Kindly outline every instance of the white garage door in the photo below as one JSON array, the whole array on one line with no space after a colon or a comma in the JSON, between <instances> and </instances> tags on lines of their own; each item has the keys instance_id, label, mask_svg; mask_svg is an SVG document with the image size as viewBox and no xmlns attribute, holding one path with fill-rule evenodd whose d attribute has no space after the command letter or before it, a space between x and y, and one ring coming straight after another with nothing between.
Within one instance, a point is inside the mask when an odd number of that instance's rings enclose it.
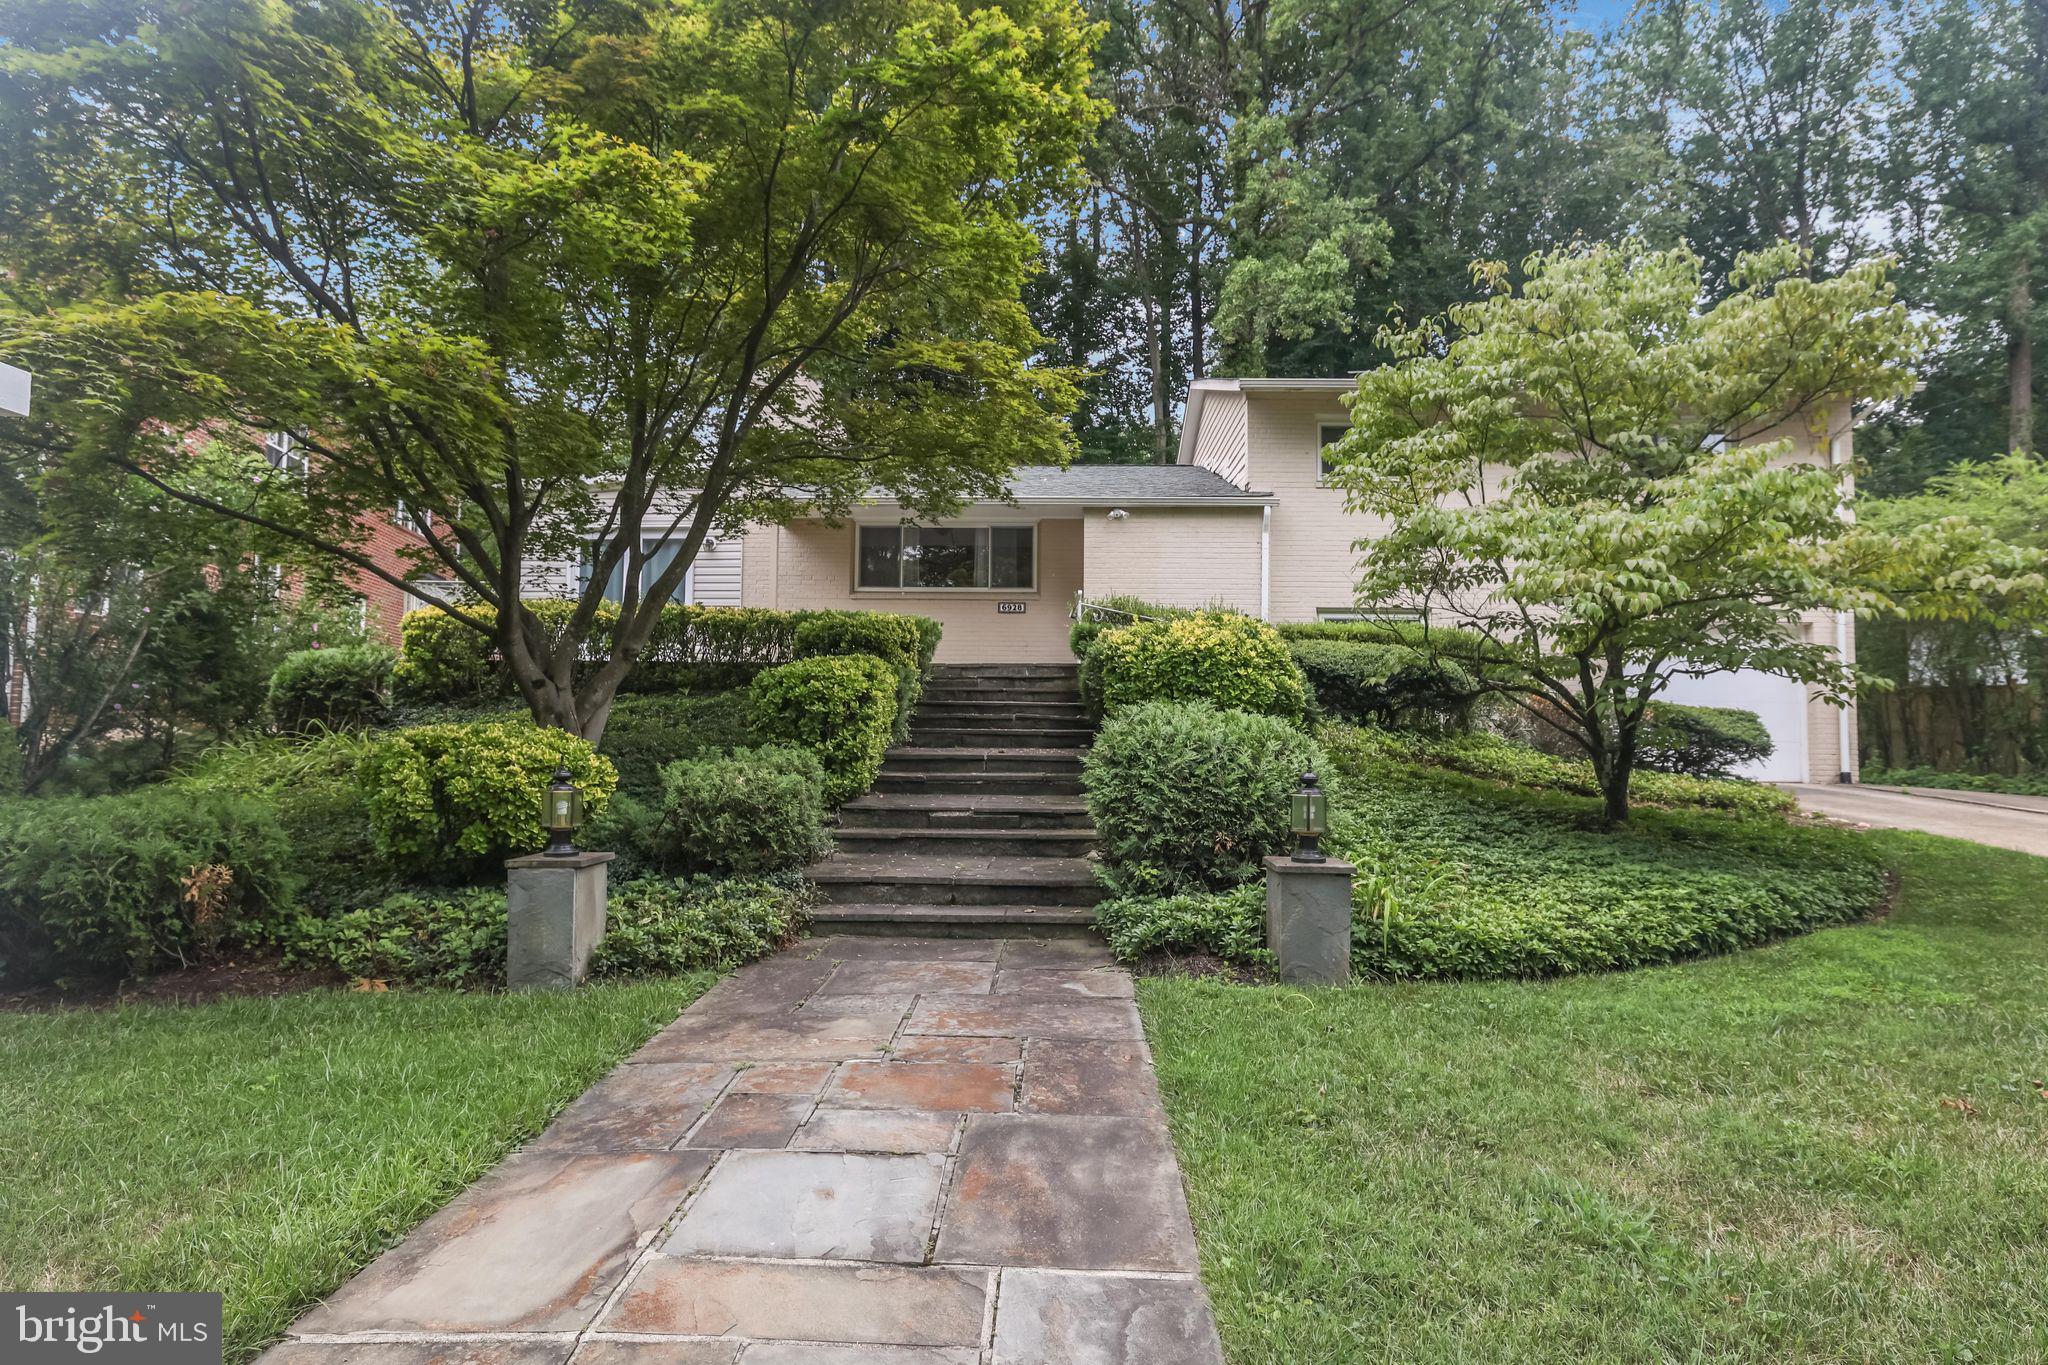
<instances>
[{"instance_id":1,"label":"white garage door","mask_svg":"<svg viewBox=\"0 0 2048 1365\"><path fill-rule=\"evenodd\" d=\"M1740 708L1758 713L1774 741L1774 752L1768 759L1736 767L1737 775L1761 781L1805 782L1808 778L1806 755L1806 700L1804 684L1771 674L1747 670L1698 678L1676 678L1660 696L1680 704Z\"/></svg>"}]
</instances>

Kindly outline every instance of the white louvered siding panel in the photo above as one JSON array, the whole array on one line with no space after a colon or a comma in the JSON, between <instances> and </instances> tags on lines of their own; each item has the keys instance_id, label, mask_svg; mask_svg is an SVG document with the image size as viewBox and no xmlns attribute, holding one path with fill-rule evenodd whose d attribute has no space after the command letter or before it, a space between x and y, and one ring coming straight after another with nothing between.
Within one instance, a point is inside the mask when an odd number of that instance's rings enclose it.
<instances>
[{"instance_id":1,"label":"white louvered siding panel","mask_svg":"<svg viewBox=\"0 0 2048 1365\"><path fill-rule=\"evenodd\" d=\"M691 600L699 605L736 607L742 605L742 540L737 537L730 537L710 543L700 553L692 569L693 578Z\"/></svg>"}]
</instances>

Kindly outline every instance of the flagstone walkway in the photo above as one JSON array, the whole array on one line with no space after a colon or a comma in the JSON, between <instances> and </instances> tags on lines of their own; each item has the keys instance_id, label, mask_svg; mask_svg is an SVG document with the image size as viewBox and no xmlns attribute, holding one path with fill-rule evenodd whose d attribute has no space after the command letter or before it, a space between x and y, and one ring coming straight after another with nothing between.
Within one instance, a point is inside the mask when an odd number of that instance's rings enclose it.
<instances>
[{"instance_id":1,"label":"flagstone walkway","mask_svg":"<svg viewBox=\"0 0 2048 1365\"><path fill-rule=\"evenodd\" d=\"M1127 976L1094 941L846 938L811 940L725 980L560 1115L549 1129L299 1321L260 1365L994 1365L1220 1365L1183 1192Z\"/></svg>"}]
</instances>

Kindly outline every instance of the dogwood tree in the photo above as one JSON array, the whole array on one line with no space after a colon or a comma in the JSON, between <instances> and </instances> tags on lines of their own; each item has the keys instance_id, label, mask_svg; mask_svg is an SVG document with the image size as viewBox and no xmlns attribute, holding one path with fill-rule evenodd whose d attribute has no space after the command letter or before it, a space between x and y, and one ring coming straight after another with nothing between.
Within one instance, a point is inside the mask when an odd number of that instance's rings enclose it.
<instances>
[{"instance_id":1,"label":"dogwood tree","mask_svg":"<svg viewBox=\"0 0 2048 1365\"><path fill-rule=\"evenodd\" d=\"M1385 533L1361 543L1360 601L1421 614L1429 648L1468 664L1485 685L1571 737L1593 763L1608 823L1625 820L1644 713L1673 678L1755 669L1812 684L1825 699L1846 705L1864 676L1833 649L1833 632L1805 639L1800 614L1820 611L1951 613L1976 610L1991 583L2040 582L2033 559L1959 519L1899 535L1857 527L1847 513L1849 462L1833 459L1853 401L1893 399L1907 392L1920 331L1893 296L1885 261L1864 262L1829 280L1807 279L1799 251L1788 245L1740 258L1726 299L1703 307L1700 259L1687 249L1656 251L1634 242L1567 249L1530 259L1519 289L1499 264L1474 269L1488 295L1424 323L1382 331L1395 363L1363 375L1349 400L1353 427L1333 454L1352 509L1387 520Z\"/></svg>"},{"instance_id":2,"label":"dogwood tree","mask_svg":"<svg viewBox=\"0 0 2048 1365\"><path fill-rule=\"evenodd\" d=\"M181 434L202 425L294 434L307 460L206 505L392 582L402 578L366 552L364 525L401 508L427 535L417 568L459 586L446 609L493 640L536 719L597 739L616 692L707 539L754 521L837 514L874 489L926 516L999 491L1012 464L1065 459L1071 376L1028 363L1041 341L1019 300L1037 246L1024 222L1067 186L1096 105L1086 92L1093 30L1074 0L568 0L564 3L220 0L0 1L0 353L35 368L49 428L76 431L76 478L140 477L183 499ZM520 599L536 562L584 562L573 617L550 629ZM617 582L616 629L594 630Z\"/></svg>"}]
</instances>

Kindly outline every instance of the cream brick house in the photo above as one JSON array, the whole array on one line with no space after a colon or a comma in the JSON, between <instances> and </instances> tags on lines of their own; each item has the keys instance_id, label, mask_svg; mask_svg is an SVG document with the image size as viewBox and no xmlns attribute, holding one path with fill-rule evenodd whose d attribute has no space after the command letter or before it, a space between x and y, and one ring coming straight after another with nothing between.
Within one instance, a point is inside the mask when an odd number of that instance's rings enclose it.
<instances>
[{"instance_id":1,"label":"cream brick house","mask_svg":"<svg viewBox=\"0 0 2048 1365\"><path fill-rule=\"evenodd\" d=\"M1351 379L1198 380L1189 394L1177 463L1164 466L1022 467L1012 472L1009 501L972 505L932 527L904 526L895 505L867 507L837 526L818 521L755 527L704 549L683 588L682 599L707 605L898 610L935 617L946 627L938 657L944 662L1070 662L1067 616L1075 597L1127 594L1182 607L1220 603L1277 623L1356 618L1354 542L1376 532L1374 520L1345 511L1343 494L1327 483L1321 452L1348 424L1341 396L1353 387ZM1855 763L1853 717L1810 696L1804 685L1768 675L1743 673L1677 681L1667 694L1677 701L1739 706L1760 712L1776 740L1777 754L1748 775L1776 780L1831 782ZM1845 423L1821 442L1798 426L1794 458L1847 460L1849 436ZM1799 623L1809 637L1854 649L1848 622L1823 613ZM562 565L534 586L541 593L570 587L576 566Z\"/></svg>"}]
</instances>

